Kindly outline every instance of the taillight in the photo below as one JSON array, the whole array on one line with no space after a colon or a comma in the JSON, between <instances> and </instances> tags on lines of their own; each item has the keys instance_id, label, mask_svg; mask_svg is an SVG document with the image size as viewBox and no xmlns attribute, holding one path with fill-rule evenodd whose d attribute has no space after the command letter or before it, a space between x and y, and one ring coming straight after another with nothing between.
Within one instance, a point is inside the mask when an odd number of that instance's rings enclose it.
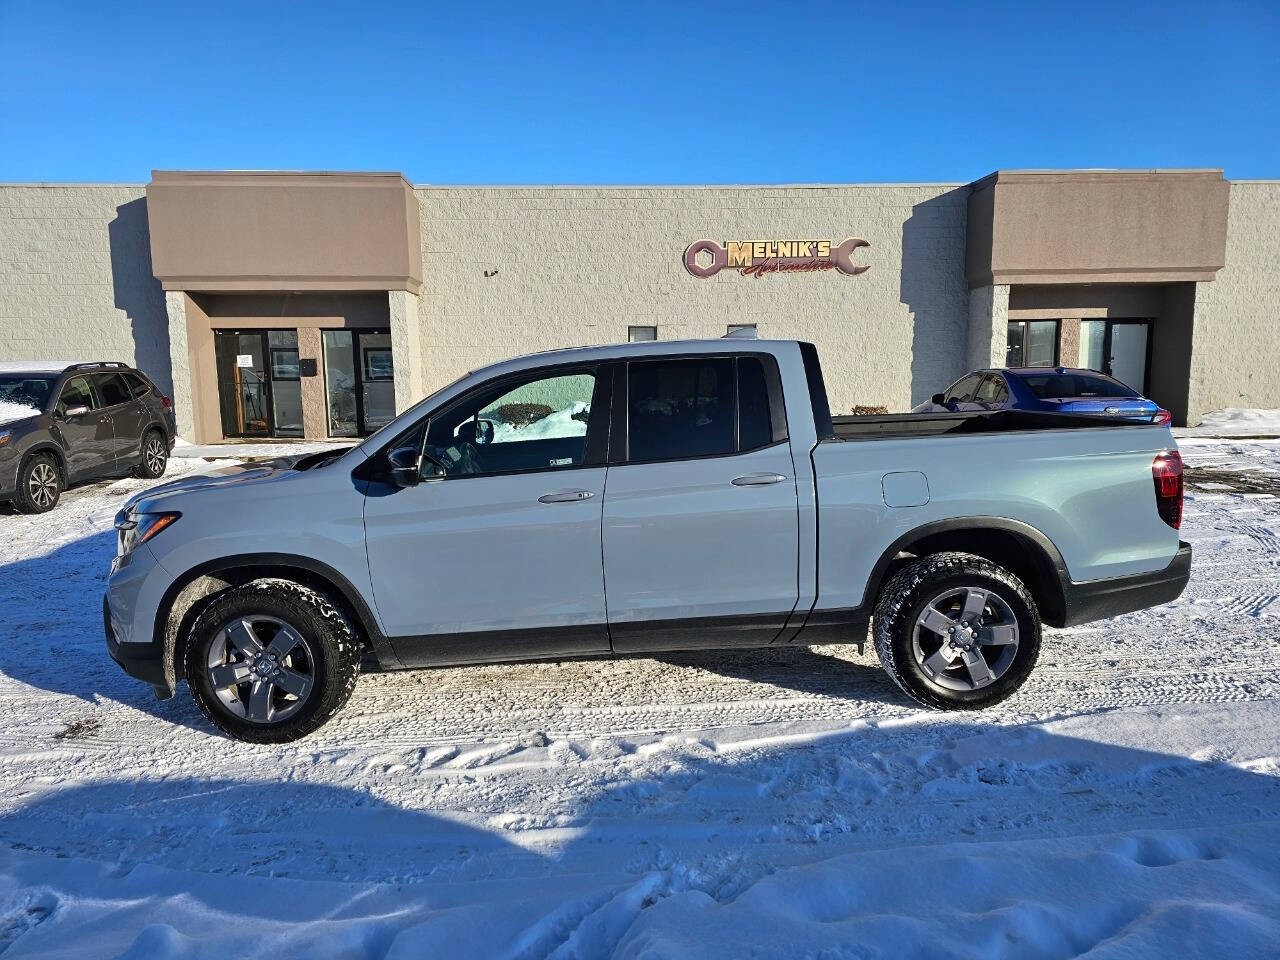
<instances>
[{"instance_id":1,"label":"taillight","mask_svg":"<svg viewBox=\"0 0 1280 960\"><path fill-rule=\"evenodd\" d=\"M1164 522L1175 529L1179 529L1182 517L1184 489L1183 464L1180 455L1177 451L1164 451L1156 456L1152 464L1152 469L1158 513Z\"/></svg>"},{"instance_id":2,"label":"taillight","mask_svg":"<svg viewBox=\"0 0 1280 960\"><path fill-rule=\"evenodd\" d=\"M172 402L171 398L165 395L161 395L161 401L163 405L167 409L172 409Z\"/></svg>"},{"instance_id":3,"label":"taillight","mask_svg":"<svg viewBox=\"0 0 1280 960\"><path fill-rule=\"evenodd\" d=\"M1152 423L1158 425L1169 425L1171 422L1171 412L1164 409L1158 409L1152 419Z\"/></svg>"}]
</instances>

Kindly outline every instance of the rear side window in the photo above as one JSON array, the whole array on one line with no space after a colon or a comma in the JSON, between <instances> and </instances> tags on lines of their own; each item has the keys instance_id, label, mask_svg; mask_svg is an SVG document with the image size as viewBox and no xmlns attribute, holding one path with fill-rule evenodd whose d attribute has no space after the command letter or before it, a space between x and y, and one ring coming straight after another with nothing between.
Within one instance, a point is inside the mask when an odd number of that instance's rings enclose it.
<instances>
[{"instance_id":1,"label":"rear side window","mask_svg":"<svg viewBox=\"0 0 1280 960\"><path fill-rule=\"evenodd\" d=\"M1138 395L1132 390L1119 382L1103 376L1073 373L1055 374L1024 374L1020 378L1038 398L1130 398Z\"/></svg>"},{"instance_id":2,"label":"rear side window","mask_svg":"<svg viewBox=\"0 0 1280 960\"><path fill-rule=\"evenodd\" d=\"M124 377L133 397L139 398L147 394L150 390L150 386L139 375L125 372Z\"/></svg>"},{"instance_id":3,"label":"rear side window","mask_svg":"<svg viewBox=\"0 0 1280 960\"><path fill-rule=\"evenodd\" d=\"M997 400L998 393L1003 389L1003 379L997 376L987 376L983 380L976 394L976 400L980 402L993 403Z\"/></svg>"},{"instance_id":4,"label":"rear side window","mask_svg":"<svg viewBox=\"0 0 1280 960\"><path fill-rule=\"evenodd\" d=\"M107 407L128 402L133 398L121 374L96 374L95 378L103 406Z\"/></svg>"},{"instance_id":5,"label":"rear side window","mask_svg":"<svg viewBox=\"0 0 1280 960\"><path fill-rule=\"evenodd\" d=\"M87 377L76 377L67 381L62 388L57 409L61 414L71 407L83 406L91 409L95 407L94 399Z\"/></svg>"},{"instance_id":6,"label":"rear side window","mask_svg":"<svg viewBox=\"0 0 1280 960\"><path fill-rule=\"evenodd\" d=\"M736 453L734 362L732 358L694 359L634 362L629 365L628 416L628 461L635 462L676 459Z\"/></svg>"}]
</instances>

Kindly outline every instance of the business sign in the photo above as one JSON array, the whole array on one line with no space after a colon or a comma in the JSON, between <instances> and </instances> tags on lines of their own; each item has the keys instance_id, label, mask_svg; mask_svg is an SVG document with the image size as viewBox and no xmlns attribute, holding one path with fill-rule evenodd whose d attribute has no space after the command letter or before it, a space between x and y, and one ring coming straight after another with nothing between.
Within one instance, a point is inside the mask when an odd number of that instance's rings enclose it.
<instances>
[{"instance_id":1,"label":"business sign","mask_svg":"<svg viewBox=\"0 0 1280 960\"><path fill-rule=\"evenodd\" d=\"M685 250L684 263L689 274L699 278L710 278L724 269L737 269L741 275L759 278L771 273L801 273L834 270L849 276L859 275L869 269L869 265L857 265L852 258L855 249L871 246L865 239L850 237L838 243L827 240L730 241L722 244L706 239L695 241Z\"/></svg>"}]
</instances>

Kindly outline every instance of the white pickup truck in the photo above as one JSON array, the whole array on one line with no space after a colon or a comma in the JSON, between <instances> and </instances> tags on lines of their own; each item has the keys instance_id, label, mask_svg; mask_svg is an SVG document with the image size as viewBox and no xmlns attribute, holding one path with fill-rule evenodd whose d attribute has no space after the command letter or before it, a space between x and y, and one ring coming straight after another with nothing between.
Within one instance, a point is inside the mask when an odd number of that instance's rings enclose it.
<instances>
[{"instance_id":1,"label":"white pickup truck","mask_svg":"<svg viewBox=\"0 0 1280 960\"><path fill-rule=\"evenodd\" d=\"M471 373L427 398L355 448L182 479L136 495L118 515L119 545L104 604L108 648L118 663L168 698L183 677L209 720L236 737L259 742L289 741L316 729L347 701L366 655L388 668L713 648L865 641L870 622L882 665L907 695L936 708L975 708L1001 701L1023 684L1038 657L1042 623L1061 627L1174 600L1189 580L1190 548L1179 541L1183 467L1167 426L1055 414L951 413L832 419L814 346L792 341L724 340L640 343L559 351L511 360Z\"/></svg>"}]
</instances>

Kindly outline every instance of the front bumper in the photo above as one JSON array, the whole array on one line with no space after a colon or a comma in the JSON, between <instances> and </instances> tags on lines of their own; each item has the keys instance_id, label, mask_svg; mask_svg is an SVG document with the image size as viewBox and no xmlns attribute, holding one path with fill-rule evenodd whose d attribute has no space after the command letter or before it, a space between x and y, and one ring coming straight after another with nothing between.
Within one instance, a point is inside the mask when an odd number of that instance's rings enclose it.
<instances>
[{"instance_id":1,"label":"front bumper","mask_svg":"<svg viewBox=\"0 0 1280 960\"><path fill-rule=\"evenodd\" d=\"M1166 567L1157 571L1084 582L1069 582L1064 585L1065 617L1062 626L1072 626L1156 606L1173 601L1181 595L1190 579L1192 550L1188 543L1181 541L1178 551Z\"/></svg>"},{"instance_id":2,"label":"front bumper","mask_svg":"<svg viewBox=\"0 0 1280 960\"><path fill-rule=\"evenodd\" d=\"M128 556L114 560L103 602L104 628L109 655L129 674L152 685L163 698L173 693L173 667L165 662L163 635L157 631L157 614L172 579L156 560L147 544L140 544Z\"/></svg>"},{"instance_id":3,"label":"front bumper","mask_svg":"<svg viewBox=\"0 0 1280 960\"><path fill-rule=\"evenodd\" d=\"M118 642L113 627L109 599L105 594L103 600L104 627L109 655L127 674L152 685L158 692L162 689L169 693L169 685L165 674L162 651L157 644L129 644L124 647Z\"/></svg>"}]
</instances>

